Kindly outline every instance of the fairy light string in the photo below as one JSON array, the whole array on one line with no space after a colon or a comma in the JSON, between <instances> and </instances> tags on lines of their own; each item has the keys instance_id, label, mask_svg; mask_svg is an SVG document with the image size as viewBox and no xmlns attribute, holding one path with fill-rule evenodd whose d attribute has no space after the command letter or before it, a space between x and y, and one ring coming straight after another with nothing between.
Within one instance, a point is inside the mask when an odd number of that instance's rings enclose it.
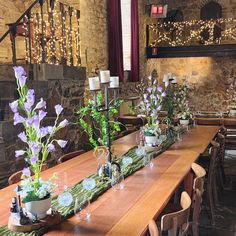
<instances>
[{"instance_id":1,"label":"fairy light string","mask_svg":"<svg viewBox=\"0 0 236 236\"><path fill-rule=\"evenodd\" d=\"M45 61L49 64L65 64L72 66L80 66L80 46L79 23L78 10L68 5L55 0L51 5L47 0L43 5L43 15L41 15L39 5L31 10L31 23L32 27L31 38L32 58L31 59L32 63L38 64L42 63L42 36L44 41ZM29 41L27 37L28 31L28 26L27 28L28 21L27 16L23 21L23 29L25 33L25 47L26 51L25 58L26 62L29 62L29 52L28 48ZM42 35L42 30L44 35Z\"/></svg>"},{"instance_id":2,"label":"fairy light string","mask_svg":"<svg viewBox=\"0 0 236 236\"><path fill-rule=\"evenodd\" d=\"M236 19L232 18L225 19L221 18L220 19L204 21L205 20L195 20L179 22L165 22L163 23L159 22L156 24L150 24L149 27L151 39L150 42L151 42L149 46L156 47L161 45L174 46L172 47L179 46L184 46L196 44L199 44L199 40L203 45L221 44L225 41L231 41L236 39ZM221 31L221 35L219 37L215 37L214 34L216 28ZM205 34L209 37L204 37Z\"/></svg>"}]
</instances>

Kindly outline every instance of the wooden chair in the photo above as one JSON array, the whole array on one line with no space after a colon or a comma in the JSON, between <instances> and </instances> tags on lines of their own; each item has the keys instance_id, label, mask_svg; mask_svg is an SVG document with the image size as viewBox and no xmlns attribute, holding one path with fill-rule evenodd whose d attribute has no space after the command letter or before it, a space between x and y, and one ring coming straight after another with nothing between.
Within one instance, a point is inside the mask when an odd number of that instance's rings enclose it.
<instances>
[{"instance_id":1,"label":"wooden chair","mask_svg":"<svg viewBox=\"0 0 236 236\"><path fill-rule=\"evenodd\" d=\"M8 184L10 185L20 182L22 174L22 171L18 171L14 173L8 178ZM49 168L49 167L46 163L42 165L42 169L40 170L44 171ZM31 175L32 175L34 174L31 170Z\"/></svg>"},{"instance_id":2,"label":"wooden chair","mask_svg":"<svg viewBox=\"0 0 236 236\"><path fill-rule=\"evenodd\" d=\"M123 131L128 129L131 128L140 128L140 127L145 125L147 122L146 118L139 117L133 116L120 116L122 117L118 117L117 120L119 122L123 125L121 125L121 130Z\"/></svg>"},{"instance_id":3,"label":"wooden chair","mask_svg":"<svg viewBox=\"0 0 236 236\"><path fill-rule=\"evenodd\" d=\"M189 233L190 231L193 236L199 236L199 220L201 208L202 198L204 190L204 180L206 175L206 171L199 165L195 163L192 163L191 168L194 173L195 177L193 181L193 191L192 198L191 211L189 223L190 223L190 228Z\"/></svg>"},{"instance_id":4,"label":"wooden chair","mask_svg":"<svg viewBox=\"0 0 236 236\"><path fill-rule=\"evenodd\" d=\"M181 196L180 203L182 209L178 211L171 213L166 214L161 217L160 234L161 236L163 231L168 231L168 236L182 236L187 235L187 234L189 227L189 220L188 222L189 217L189 213L191 204L191 200L187 192L182 192ZM150 235L153 236L159 235L158 233L158 229L157 227L155 228L152 221L151 221L149 226L150 230Z\"/></svg>"},{"instance_id":5,"label":"wooden chair","mask_svg":"<svg viewBox=\"0 0 236 236\"><path fill-rule=\"evenodd\" d=\"M77 151L71 152L64 155L60 157L57 161L58 164L62 163L71 159L82 154L86 152L85 150L79 150Z\"/></svg>"},{"instance_id":6,"label":"wooden chair","mask_svg":"<svg viewBox=\"0 0 236 236\"><path fill-rule=\"evenodd\" d=\"M213 141L211 142L212 146L210 149L210 162L207 180L207 194L209 205L212 223L214 226L215 222L215 206L218 199L216 188L216 169L217 169L216 165L219 152L220 144L215 141Z\"/></svg>"},{"instance_id":7,"label":"wooden chair","mask_svg":"<svg viewBox=\"0 0 236 236\"><path fill-rule=\"evenodd\" d=\"M150 236L159 236L160 235L159 232L158 228L155 221L154 220L150 220L148 225L148 229L149 229Z\"/></svg>"}]
</instances>

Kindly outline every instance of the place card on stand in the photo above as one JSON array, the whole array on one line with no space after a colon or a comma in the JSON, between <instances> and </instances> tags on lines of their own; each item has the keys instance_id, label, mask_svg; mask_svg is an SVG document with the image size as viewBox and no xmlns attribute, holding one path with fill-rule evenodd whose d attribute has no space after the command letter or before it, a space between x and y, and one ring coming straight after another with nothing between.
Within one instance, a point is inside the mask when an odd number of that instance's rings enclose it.
<instances>
[{"instance_id":1,"label":"place card on stand","mask_svg":"<svg viewBox=\"0 0 236 236\"><path fill-rule=\"evenodd\" d=\"M110 88L119 88L119 77L117 76L111 76L110 79Z\"/></svg>"},{"instance_id":2,"label":"place card on stand","mask_svg":"<svg viewBox=\"0 0 236 236\"><path fill-rule=\"evenodd\" d=\"M99 77L92 77L88 78L89 80L89 89L93 91L95 90L99 90L100 88L100 84Z\"/></svg>"},{"instance_id":3,"label":"place card on stand","mask_svg":"<svg viewBox=\"0 0 236 236\"><path fill-rule=\"evenodd\" d=\"M100 82L103 83L109 83L110 81L110 71L108 70L104 70L106 71L100 71Z\"/></svg>"}]
</instances>

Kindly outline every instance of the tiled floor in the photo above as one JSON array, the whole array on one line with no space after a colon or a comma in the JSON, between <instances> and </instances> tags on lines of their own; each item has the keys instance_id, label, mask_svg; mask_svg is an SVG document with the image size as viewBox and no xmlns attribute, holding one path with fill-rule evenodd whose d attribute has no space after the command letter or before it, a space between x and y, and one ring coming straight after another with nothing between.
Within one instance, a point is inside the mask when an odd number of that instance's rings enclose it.
<instances>
[{"instance_id":1,"label":"tiled floor","mask_svg":"<svg viewBox=\"0 0 236 236\"><path fill-rule=\"evenodd\" d=\"M207 209L207 201L206 196L204 196L203 205L201 214L200 227L200 236L236 236L236 154L234 158L226 156L225 165L225 170L227 178L227 183L229 184L228 189L221 192L219 198L220 196L220 203L216 210L217 215L216 220L216 224L213 226L211 223L209 212Z\"/></svg>"}]
</instances>

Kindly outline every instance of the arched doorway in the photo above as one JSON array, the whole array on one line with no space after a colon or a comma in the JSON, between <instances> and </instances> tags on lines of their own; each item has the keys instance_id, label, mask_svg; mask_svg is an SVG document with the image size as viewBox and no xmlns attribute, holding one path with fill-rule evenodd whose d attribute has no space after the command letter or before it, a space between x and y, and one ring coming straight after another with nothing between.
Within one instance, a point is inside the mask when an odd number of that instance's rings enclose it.
<instances>
[{"instance_id":1,"label":"arched doorway","mask_svg":"<svg viewBox=\"0 0 236 236\"><path fill-rule=\"evenodd\" d=\"M201 8L200 15L200 19L203 20L214 20L218 19L222 17L222 6L218 3L214 1L210 1ZM216 42L221 37L221 33L222 29L217 25L214 26L213 35L213 41ZM208 29L204 29L201 33L203 40L201 40L201 42L202 44L209 39L210 36L209 31Z\"/></svg>"}]
</instances>

